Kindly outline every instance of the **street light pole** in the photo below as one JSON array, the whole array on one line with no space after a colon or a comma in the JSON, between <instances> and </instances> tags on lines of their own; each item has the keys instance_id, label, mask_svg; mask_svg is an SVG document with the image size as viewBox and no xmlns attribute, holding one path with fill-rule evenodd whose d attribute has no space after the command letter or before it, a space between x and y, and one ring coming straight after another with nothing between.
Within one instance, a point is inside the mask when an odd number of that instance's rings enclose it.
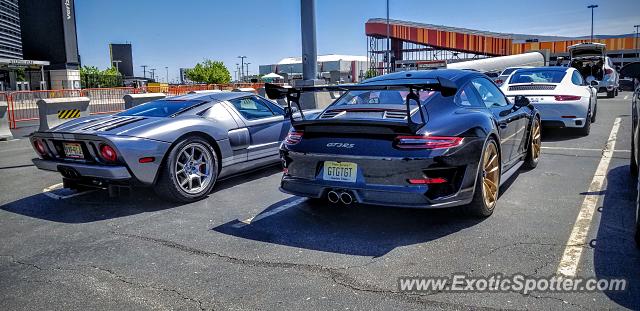
<instances>
[{"instance_id":1,"label":"street light pole","mask_svg":"<svg viewBox=\"0 0 640 311\"><path fill-rule=\"evenodd\" d=\"M386 61L387 73L389 73L391 68L391 61L390 57L391 52L390 39L390 32L389 11L389 0L386 0L386 32L387 40Z\"/></svg>"},{"instance_id":2,"label":"street light pole","mask_svg":"<svg viewBox=\"0 0 640 311\"><path fill-rule=\"evenodd\" d=\"M591 42L593 42L594 32L594 8L596 8L599 6L597 5L590 5L587 7L591 9Z\"/></svg>"},{"instance_id":3,"label":"street light pole","mask_svg":"<svg viewBox=\"0 0 640 311\"><path fill-rule=\"evenodd\" d=\"M143 78L146 78L146 67L147 69L148 65L141 65L141 66L143 69Z\"/></svg>"},{"instance_id":4,"label":"street light pole","mask_svg":"<svg viewBox=\"0 0 640 311\"><path fill-rule=\"evenodd\" d=\"M148 70L151 72L151 79L154 80L155 83L155 70L157 69L153 68Z\"/></svg>"},{"instance_id":5,"label":"street light pole","mask_svg":"<svg viewBox=\"0 0 640 311\"><path fill-rule=\"evenodd\" d=\"M634 25L636 31L635 42L636 58L640 58L640 45L638 42L639 35L639 31L640 25Z\"/></svg>"},{"instance_id":6,"label":"street light pole","mask_svg":"<svg viewBox=\"0 0 640 311\"><path fill-rule=\"evenodd\" d=\"M244 59L248 57L244 56L239 56L236 58L240 58L241 60L241 66L242 72L241 70L240 80L243 80L244 79L244 75L242 71L244 70Z\"/></svg>"},{"instance_id":7,"label":"street light pole","mask_svg":"<svg viewBox=\"0 0 640 311\"><path fill-rule=\"evenodd\" d=\"M168 66L165 66L166 74L166 82L169 83L168 74Z\"/></svg>"},{"instance_id":8,"label":"street light pole","mask_svg":"<svg viewBox=\"0 0 640 311\"><path fill-rule=\"evenodd\" d=\"M248 62L246 64L245 62L246 68L246 77L249 77L249 64L252 64Z\"/></svg>"}]
</instances>

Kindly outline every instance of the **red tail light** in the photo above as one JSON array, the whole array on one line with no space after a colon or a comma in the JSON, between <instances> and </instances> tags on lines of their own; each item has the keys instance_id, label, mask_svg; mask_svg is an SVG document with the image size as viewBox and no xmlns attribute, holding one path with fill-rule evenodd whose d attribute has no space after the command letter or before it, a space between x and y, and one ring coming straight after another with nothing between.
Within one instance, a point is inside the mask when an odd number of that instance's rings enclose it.
<instances>
[{"instance_id":1,"label":"red tail light","mask_svg":"<svg viewBox=\"0 0 640 311\"><path fill-rule=\"evenodd\" d=\"M612 74L613 72L613 70L608 68L605 69L605 74L608 75Z\"/></svg>"},{"instance_id":2,"label":"red tail light","mask_svg":"<svg viewBox=\"0 0 640 311\"><path fill-rule=\"evenodd\" d=\"M445 183L448 181L444 178L426 178L422 179L410 179L407 181L411 184L440 184Z\"/></svg>"},{"instance_id":3,"label":"red tail light","mask_svg":"<svg viewBox=\"0 0 640 311\"><path fill-rule=\"evenodd\" d=\"M43 142L40 140L35 140L34 143L35 148L37 152L41 155L46 155L46 149Z\"/></svg>"},{"instance_id":4,"label":"red tail light","mask_svg":"<svg viewBox=\"0 0 640 311\"><path fill-rule=\"evenodd\" d=\"M450 148L458 146L462 143L463 138L459 137L449 137L427 136L397 136L396 139L396 147L403 149L437 149Z\"/></svg>"},{"instance_id":5,"label":"red tail light","mask_svg":"<svg viewBox=\"0 0 640 311\"><path fill-rule=\"evenodd\" d=\"M499 85L503 84L504 81L500 79L496 79L498 80L495 80L495 82L498 86Z\"/></svg>"},{"instance_id":6,"label":"red tail light","mask_svg":"<svg viewBox=\"0 0 640 311\"><path fill-rule=\"evenodd\" d=\"M101 144L99 150L100 148L100 153L103 159L109 162L115 162L117 159L117 155L114 149L110 146L105 144Z\"/></svg>"},{"instance_id":7,"label":"red tail light","mask_svg":"<svg viewBox=\"0 0 640 311\"><path fill-rule=\"evenodd\" d=\"M303 136L303 132L301 131L290 131L285 139L285 144L292 145L294 145L300 142Z\"/></svg>"},{"instance_id":8,"label":"red tail light","mask_svg":"<svg viewBox=\"0 0 640 311\"><path fill-rule=\"evenodd\" d=\"M580 96L566 95L558 95L554 96L556 101L576 101L581 99L581 97Z\"/></svg>"}]
</instances>

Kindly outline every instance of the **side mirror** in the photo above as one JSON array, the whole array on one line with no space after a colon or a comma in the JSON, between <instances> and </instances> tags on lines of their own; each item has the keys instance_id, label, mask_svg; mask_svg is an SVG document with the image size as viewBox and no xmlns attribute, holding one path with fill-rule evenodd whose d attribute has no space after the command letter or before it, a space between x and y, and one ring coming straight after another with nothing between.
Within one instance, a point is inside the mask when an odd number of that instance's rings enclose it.
<instances>
[{"instance_id":1,"label":"side mirror","mask_svg":"<svg viewBox=\"0 0 640 311\"><path fill-rule=\"evenodd\" d=\"M529 99L522 95L517 95L514 100L514 106L519 109L520 108L531 105Z\"/></svg>"},{"instance_id":2,"label":"side mirror","mask_svg":"<svg viewBox=\"0 0 640 311\"><path fill-rule=\"evenodd\" d=\"M595 87L596 86L598 85L598 81L594 80L593 79L590 83L590 85Z\"/></svg>"}]
</instances>

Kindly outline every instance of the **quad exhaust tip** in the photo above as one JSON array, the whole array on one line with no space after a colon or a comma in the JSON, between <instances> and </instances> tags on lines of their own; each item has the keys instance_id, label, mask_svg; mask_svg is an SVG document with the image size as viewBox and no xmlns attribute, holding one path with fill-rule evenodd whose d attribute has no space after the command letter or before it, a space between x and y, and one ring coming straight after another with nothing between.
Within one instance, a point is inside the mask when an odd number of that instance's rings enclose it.
<instances>
[{"instance_id":1,"label":"quad exhaust tip","mask_svg":"<svg viewBox=\"0 0 640 311\"><path fill-rule=\"evenodd\" d=\"M339 202L340 200L340 196L337 192L332 190L328 192L327 197L328 201L334 204Z\"/></svg>"},{"instance_id":2,"label":"quad exhaust tip","mask_svg":"<svg viewBox=\"0 0 640 311\"><path fill-rule=\"evenodd\" d=\"M353 204L353 199L352 195L348 192L342 192L340 195L340 200L343 204L348 205L350 205L352 202Z\"/></svg>"}]
</instances>

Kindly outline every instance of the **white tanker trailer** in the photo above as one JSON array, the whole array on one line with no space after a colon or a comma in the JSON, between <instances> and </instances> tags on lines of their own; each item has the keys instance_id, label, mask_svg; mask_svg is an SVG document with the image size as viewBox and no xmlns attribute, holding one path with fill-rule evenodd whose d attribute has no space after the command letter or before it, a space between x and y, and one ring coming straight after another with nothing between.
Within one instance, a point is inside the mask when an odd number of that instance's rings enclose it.
<instances>
[{"instance_id":1,"label":"white tanker trailer","mask_svg":"<svg viewBox=\"0 0 640 311\"><path fill-rule=\"evenodd\" d=\"M512 67L521 67L525 66L540 67L545 66L546 64L545 56L540 52L530 52L521 54L505 56L487 58L446 64L446 69L467 69L474 70L485 73L490 72L502 72L505 68Z\"/></svg>"}]
</instances>

